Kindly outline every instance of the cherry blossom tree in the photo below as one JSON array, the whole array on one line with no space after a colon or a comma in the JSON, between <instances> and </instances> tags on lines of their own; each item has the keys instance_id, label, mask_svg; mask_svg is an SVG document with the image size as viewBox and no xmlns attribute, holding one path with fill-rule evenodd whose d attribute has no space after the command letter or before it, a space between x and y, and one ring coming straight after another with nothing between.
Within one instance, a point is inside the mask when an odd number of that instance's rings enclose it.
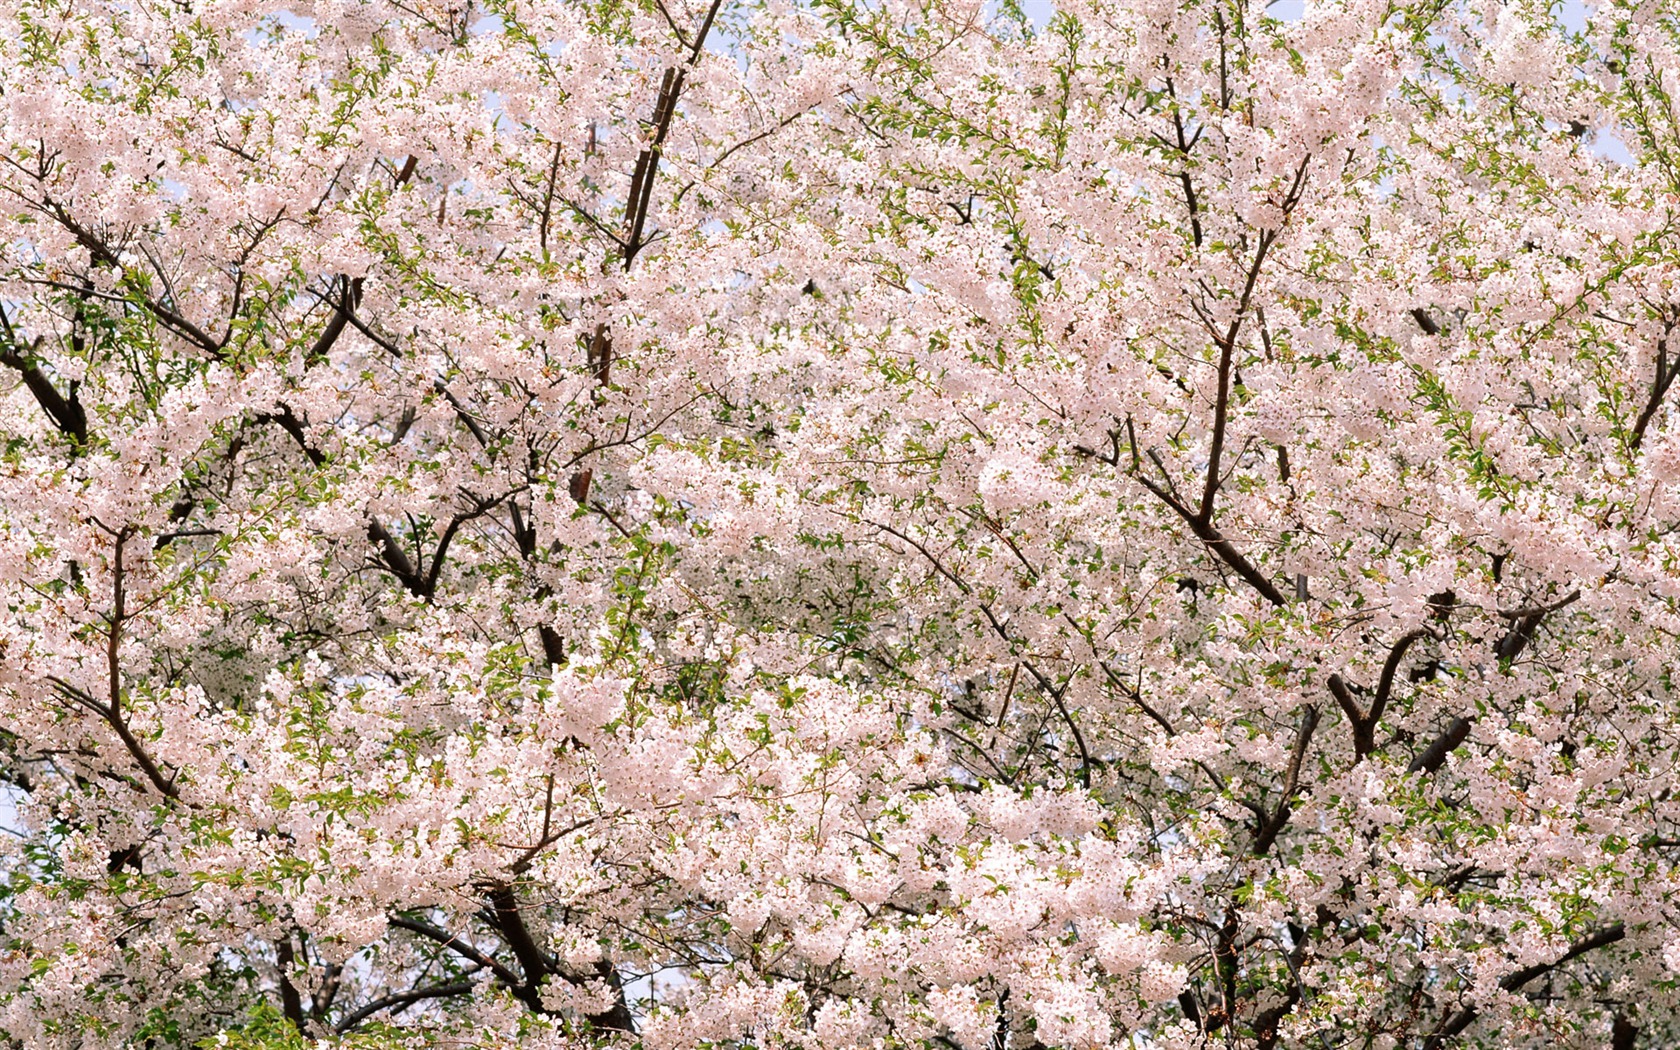
<instances>
[{"instance_id":1,"label":"cherry blossom tree","mask_svg":"<svg viewBox=\"0 0 1680 1050\"><path fill-rule=\"evenodd\" d=\"M1680 695L1680 13L1669 4L1311 0L1291 12L1241 0L1059 0L1052 13L959 0L17 0L0 13L0 777L0 1029L12 1047L582 1047L987 1050L1232 1047L1671 1046L1680 1036Z\"/></svg>"}]
</instances>

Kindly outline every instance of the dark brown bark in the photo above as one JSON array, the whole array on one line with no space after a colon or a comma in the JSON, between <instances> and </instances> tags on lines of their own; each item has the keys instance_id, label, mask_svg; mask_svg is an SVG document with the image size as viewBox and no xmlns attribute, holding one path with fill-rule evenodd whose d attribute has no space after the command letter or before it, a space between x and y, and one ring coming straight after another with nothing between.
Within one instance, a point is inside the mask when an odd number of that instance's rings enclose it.
<instances>
[{"instance_id":1,"label":"dark brown bark","mask_svg":"<svg viewBox=\"0 0 1680 1050\"><path fill-rule=\"evenodd\" d=\"M1527 984L1553 971L1579 956L1622 940L1625 935L1624 925L1619 922L1603 928L1571 946L1561 957L1551 963L1537 964L1518 970L1501 979L1498 983L1504 991L1515 992ZM1474 1003L1463 1005L1447 1016L1425 1042L1424 1050L1438 1050L1448 1040L1462 1032L1478 1018L1479 1012Z\"/></svg>"},{"instance_id":2,"label":"dark brown bark","mask_svg":"<svg viewBox=\"0 0 1680 1050\"><path fill-rule=\"evenodd\" d=\"M1291 817L1294 797L1299 787L1299 776L1312 735L1319 721L1319 711L1315 704L1304 705L1299 728L1286 772L1282 794L1270 816L1257 827L1252 853L1257 857L1266 855Z\"/></svg>"}]
</instances>

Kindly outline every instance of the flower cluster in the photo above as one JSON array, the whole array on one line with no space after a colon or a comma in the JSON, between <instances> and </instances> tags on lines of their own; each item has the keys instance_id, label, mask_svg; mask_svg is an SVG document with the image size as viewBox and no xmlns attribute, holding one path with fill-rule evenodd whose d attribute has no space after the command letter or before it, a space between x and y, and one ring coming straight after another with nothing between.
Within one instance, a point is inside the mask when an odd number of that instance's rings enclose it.
<instances>
[{"instance_id":1,"label":"flower cluster","mask_svg":"<svg viewBox=\"0 0 1680 1050\"><path fill-rule=\"evenodd\" d=\"M14 0L0 15L0 1036L27 1048L401 1046L754 1050L1670 1046L1680 1040L1680 697L1680 247L1679 20L1660 3L1502 3L1067 0L1040 18L1015 3L679 0Z\"/></svg>"}]
</instances>

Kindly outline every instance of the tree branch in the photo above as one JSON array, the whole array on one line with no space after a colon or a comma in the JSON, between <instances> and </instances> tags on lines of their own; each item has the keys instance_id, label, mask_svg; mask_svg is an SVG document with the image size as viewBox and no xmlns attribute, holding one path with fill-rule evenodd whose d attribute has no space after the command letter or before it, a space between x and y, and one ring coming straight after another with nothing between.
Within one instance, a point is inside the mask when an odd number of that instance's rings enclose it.
<instances>
[{"instance_id":1,"label":"tree branch","mask_svg":"<svg viewBox=\"0 0 1680 1050\"><path fill-rule=\"evenodd\" d=\"M3 329L8 347L0 351L0 363L19 372L23 382L58 429L75 440L77 444L85 444L88 437L88 423L86 413L77 396L75 384L71 384L69 397L65 397L35 363L33 351L39 347L39 338L27 352L19 341L2 304L0 304L0 325Z\"/></svg>"},{"instance_id":2,"label":"tree branch","mask_svg":"<svg viewBox=\"0 0 1680 1050\"><path fill-rule=\"evenodd\" d=\"M169 329L184 340L207 352L214 358L220 358L223 345L176 312L150 296L138 295L141 304ZM65 209L56 202L49 199L44 202L46 210L90 253L94 260L108 266L126 276L129 272L111 248L72 218Z\"/></svg>"},{"instance_id":3,"label":"tree branch","mask_svg":"<svg viewBox=\"0 0 1680 1050\"><path fill-rule=\"evenodd\" d=\"M1625 937L1624 923L1617 922L1598 931L1571 946L1561 957L1550 963L1531 965L1506 976L1497 983L1505 992L1514 992L1530 982L1551 972L1580 956L1596 949L1618 942ZM1462 1032L1480 1016L1474 1003L1464 1005L1448 1016L1424 1044L1425 1050L1437 1050L1445 1041Z\"/></svg>"},{"instance_id":4,"label":"tree branch","mask_svg":"<svg viewBox=\"0 0 1680 1050\"><path fill-rule=\"evenodd\" d=\"M1675 327L1675 323L1670 321L1662 338L1658 339L1656 368L1651 390L1646 402L1636 420L1629 442L1630 449L1636 451L1640 448L1647 428L1680 372L1680 359L1670 364L1668 350L1668 337Z\"/></svg>"},{"instance_id":5,"label":"tree branch","mask_svg":"<svg viewBox=\"0 0 1680 1050\"><path fill-rule=\"evenodd\" d=\"M389 995L371 1002L349 1015L335 1026L335 1031L341 1034L347 1033L362 1022L380 1011L391 1008L402 1008L417 1002L432 999L452 997L471 993L475 986L469 979L427 987Z\"/></svg>"},{"instance_id":6,"label":"tree branch","mask_svg":"<svg viewBox=\"0 0 1680 1050\"><path fill-rule=\"evenodd\" d=\"M1527 646L1546 616L1574 604L1583 596L1578 587L1554 602L1535 606L1499 611L1500 617L1514 621L1507 632L1496 645L1496 655L1503 665L1509 665ZM1462 744L1469 734L1474 719L1458 717L1418 755L1408 764L1408 772L1436 772L1449 754Z\"/></svg>"},{"instance_id":7,"label":"tree branch","mask_svg":"<svg viewBox=\"0 0 1680 1050\"><path fill-rule=\"evenodd\" d=\"M1413 643L1431 633L1427 628L1419 627L1405 634L1392 646L1383 666L1374 700L1368 712L1361 710L1346 682L1340 674L1332 674L1326 684L1350 722L1356 753L1356 762L1362 760L1375 749L1374 734L1388 703L1398 668L1406 652Z\"/></svg>"},{"instance_id":8,"label":"tree branch","mask_svg":"<svg viewBox=\"0 0 1680 1050\"><path fill-rule=\"evenodd\" d=\"M122 710L120 649L126 613L125 545L133 534L131 528L125 527L113 533L115 544L113 563L113 605L109 620L106 651L108 699L102 710L100 706L88 705L101 713L152 785L169 800L179 801L179 793L172 776L166 776L128 725Z\"/></svg>"},{"instance_id":9,"label":"tree branch","mask_svg":"<svg viewBox=\"0 0 1680 1050\"><path fill-rule=\"evenodd\" d=\"M1302 717L1285 775L1285 784L1282 795L1270 818L1257 828L1252 850L1253 856L1260 857L1266 855L1292 815L1292 803L1299 786L1299 776L1310 740L1319 720L1319 712L1316 705L1308 704L1303 707Z\"/></svg>"},{"instance_id":10,"label":"tree branch","mask_svg":"<svg viewBox=\"0 0 1680 1050\"><path fill-rule=\"evenodd\" d=\"M664 74L652 121L654 131L651 142L639 154L632 178L625 224L626 233L622 239L625 270L629 269L638 253L649 242L642 237L651 206L652 191L663 149L686 78L687 70L697 64L722 0L713 0L690 47L689 55L683 66L668 67Z\"/></svg>"},{"instance_id":11,"label":"tree branch","mask_svg":"<svg viewBox=\"0 0 1680 1050\"><path fill-rule=\"evenodd\" d=\"M521 986L520 976L506 966L461 938L423 921L400 915L392 915L387 917L390 925L419 935L435 942L491 972L508 987L517 989Z\"/></svg>"},{"instance_id":12,"label":"tree branch","mask_svg":"<svg viewBox=\"0 0 1680 1050\"><path fill-rule=\"evenodd\" d=\"M1467 737L1472 724L1471 720L1463 717L1456 717L1452 723L1409 763L1407 768L1408 772L1425 772L1432 773L1439 769L1449 754L1464 742Z\"/></svg>"}]
</instances>

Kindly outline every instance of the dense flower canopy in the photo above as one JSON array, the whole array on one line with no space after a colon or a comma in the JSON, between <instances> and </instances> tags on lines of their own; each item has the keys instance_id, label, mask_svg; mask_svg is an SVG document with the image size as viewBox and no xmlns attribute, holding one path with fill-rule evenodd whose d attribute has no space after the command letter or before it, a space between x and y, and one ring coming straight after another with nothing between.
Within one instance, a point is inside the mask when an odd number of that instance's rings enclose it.
<instances>
[{"instance_id":1,"label":"dense flower canopy","mask_svg":"<svg viewBox=\"0 0 1680 1050\"><path fill-rule=\"evenodd\" d=\"M1288 12L1241 0L1057 0L1053 13L961 0L13 0L0 16L0 778L0 1031L13 1047L398 1046L1036 1050L1108 1047L1671 1047L1680 1037L1680 695L1680 9L1662 0L1563 10L1538 1L1310 0Z\"/></svg>"}]
</instances>

